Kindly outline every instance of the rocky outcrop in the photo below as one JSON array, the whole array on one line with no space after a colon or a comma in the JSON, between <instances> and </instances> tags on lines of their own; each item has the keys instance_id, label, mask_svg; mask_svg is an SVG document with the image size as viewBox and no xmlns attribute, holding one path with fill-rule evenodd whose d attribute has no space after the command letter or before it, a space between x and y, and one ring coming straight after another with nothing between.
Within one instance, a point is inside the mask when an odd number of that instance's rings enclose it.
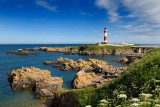
<instances>
[{"instance_id":1,"label":"rocky outcrop","mask_svg":"<svg viewBox=\"0 0 160 107\"><path fill-rule=\"evenodd\" d=\"M135 52L132 50L119 49L107 50L109 49L104 49L102 50L93 50L87 51L83 50L85 51L80 51L80 53L78 54L83 55L114 55L127 54L132 54Z\"/></svg>"},{"instance_id":2,"label":"rocky outcrop","mask_svg":"<svg viewBox=\"0 0 160 107\"><path fill-rule=\"evenodd\" d=\"M69 54L67 55L71 54L75 54L79 53L79 52L78 48L74 47L39 47L41 48L36 47L34 48L26 48L22 50L26 50L39 51L52 52L64 52L66 55Z\"/></svg>"},{"instance_id":3,"label":"rocky outcrop","mask_svg":"<svg viewBox=\"0 0 160 107\"><path fill-rule=\"evenodd\" d=\"M104 61L96 59L88 59L84 60L80 59L78 60L74 60L66 58L62 59L64 58L61 57L55 61L45 61L44 63L45 65L54 64L59 64L57 65L52 66L54 67L58 68L57 67L64 71L70 71L68 70L78 71L82 70L87 71L93 71L97 73L100 73L109 68L113 67L112 65L108 65L108 63Z\"/></svg>"},{"instance_id":4,"label":"rocky outcrop","mask_svg":"<svg viewBox=\"0 0 160 107\"><path fill-rule=\"evenodd\" d=\"M9 75L8 73L9 77L9 79L8 77L10 84L11 82L11 86L14 91L16 91L28 88L29 87L39 81L43 81L44 79L49 77L51 76L49 71L47 70L42 70L37 68L31 67L27 68L25 68L13 70Z\"/></svg>"},{"instance_id":5,"label":"rocky outcrop","mask_svg":"<svg viewBox=\"0 0 160 107\"><path fill-rule=\"evenodd\" d=\"M118 59L113 61L114 62L116 62L128 65L132 63L134 63L140 59L142 58L143 54L139 54L141 55L129 55L125 57L121 58Z\"/></svg>"},{"instance_id":6,"label":"rocky outcrop","mask_svg":"<svg viewBox=\"0 0 160 107\"><path fill-rule=\"evenodd\" d=\"M110 54L114 55L127 54L132 54L135 52L131 49L126 49L122 47L121 48L109 49L108 48L95 50L93 49L94 50L89 50L81 49L81 47L42 47L38 48L36 47L34 48L26 48L22 50L26 50L38 51L53 52L62 52L66 55L73 55L77 54L82 55L112 55Z\"/></svg>"},{"instance_id":7,"label":"rocky outcrop","mask_svg":"<svg viewBox=\"0 0 160 107\"><path fill-rule=\"evenodd\" d=\"M86 73L82 70L78 72L75 76L72 83L72 87L75 89L78 89L88 87L95 87L96 88L103 85L107 83L111 80L113 79L105 79L101 76L95 75L95 73Z\"/></svg>"},{"instance_id":8,"label":"rocky outcrop","mask_svg":"<svg viewBox=\"0 0 160 107\"><path fill-rule=\"evenodd\" d=\"M20 55L27 55L25 56L33 54L34 55L38 55L38 53L30 52L22 50L22 51L17 52L19 51L10 51L5 54L9 54Z\"/></svg>"},{"instance_id":9,"label":"rocky outcrop","mask_svg":"<svg viewBox=\"0 0 160 107\"><path fill-rule=\"evenodd\" d=\"M39 98L40 97L46 97L54 95L54 93L56 93L58 89L62 88L62 84L63 82L62 78L56 77L51 77L50 72L51 71L39 69L34 67L29 67L27 68L17 69L12 71L12 72L8 74L9 78L8 79L10 83L11 87L13 90L14 91L18 91L29 88L31 87L31 88L35 87L35 91L34 91L36 96Z\"/></svg>"},{"instance_id":10,"label":"rocky outcrop","mask_svg":"<svg viewBox=\"0 0 160 107\"><path fill-rule=\"evenodd\" d=\"M36 82L35 91L35 93L36 97L40 98L41 97L49 97L54 96L56 92L62 88L63 81L62 78L58 77L49 77L48 79L47 77L44 81Z\"/></svg>"}]
</instances>

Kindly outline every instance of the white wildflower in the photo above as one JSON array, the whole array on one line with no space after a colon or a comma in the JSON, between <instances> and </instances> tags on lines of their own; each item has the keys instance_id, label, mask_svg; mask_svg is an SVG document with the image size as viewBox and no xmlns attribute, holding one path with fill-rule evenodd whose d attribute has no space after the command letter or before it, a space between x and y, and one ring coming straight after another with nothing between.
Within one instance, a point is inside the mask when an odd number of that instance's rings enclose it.
<instances>
[{"instance_id":1,"label":"white wildflower","mask_svg":"<svg viewBox=\"0 0 160 107\"><path fill-rule=\"evenodd\" d=\"M145 101L149 99L151 96L152 98L152 94L148 94L142 93L143 94L139 94L139 96L141 100L141 101Z\"/></svg>"},{"instance_id":2,"label":"white wildflower","mask_svg":"<svg viewBox=\"0 0 160 107\"><path fill-rule=\"evenodd\" d=\"M117 97L117 98L122 99L127 99L127 95L125 94L119 94Z\"/></svg>"},{"instance_id":3,"label":"white wildflower","mask_svg":"<svg viewBox=\"0 0 160 107\"><path fill-rule=\"evenodd\" d=\"M107 102L104 98L103 100L100 100L100 103L103 103L108 104L108 100Z\"/></svg>"},{"instance_id":4,"label":"white wildflower","mask_svg":"<svg viewBox=\"0 0 160 107\"><path fill-rule=\"evenodd\" d=\"M137 107L141 104L135 103L134 103L133 102L132 107Z\"/></svg>"},{"instance_id":5,"label":"white wildflower","mask_svg":"<svg viewBox=\"0 0 160 107\"><path fill-rule=\"evenodd\" d=\"M160 83L160 80L155 80L156 83Z\"/></svg>"},{"instance_id":6,"label":"white wildflower","mask_svg":"<svg viewBox=\"0 0 160 107\"><path fill-rule=\"evenodd\" d=\"M149 102L140 102L138 103L142 106L148 106L152 104Z\"/></svg>"},{"instance_id":7,"label":"white wildflower","mask_svg":"<svg viewBox=\"0 0 160 107\"><path fill-rule=\"evenodd\" d=\"M133 98L129 101L132 102L139 102L141 100L137 98Z\"/></svg>"},{"instance_id":8,"label":"white wildflower","mask_svg":"<svg viewBox=\"0 0 160 107\"><path fill-rule=\"evenodd\" d=\"M160 104L155 104L155 106L153 107L160 107Z\"/></svg>"},{"instance_id":9,"label":"white wildflower","mask_svg":"<svg viewBox=\"0 0 160 107\"><path fill-rule=\"evenodd\" d=\"M87 105L84 107L93 107L91 105Z\"/></svg>"}]
</instances>

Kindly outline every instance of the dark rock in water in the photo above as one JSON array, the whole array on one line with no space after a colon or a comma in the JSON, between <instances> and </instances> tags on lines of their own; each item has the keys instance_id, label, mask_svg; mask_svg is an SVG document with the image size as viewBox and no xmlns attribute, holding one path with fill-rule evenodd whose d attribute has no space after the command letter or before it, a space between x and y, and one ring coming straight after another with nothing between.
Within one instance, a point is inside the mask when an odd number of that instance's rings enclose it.
<instances>
[{"instance_id":1,"label":"dark rock in water","mask_svg":"<svg viewBox=\"0 0 160 107\"><path fill-rule=\"evenodd\" d=\"M38 51L41 49L37 47L33 48L26 48L22 50L27 50Z\"/></svg>"},{"instance_id":2,"label":"dark rock in water","mask_svg":"<svg viewBox=\"0 0 160 107\"><path fill-rule=\"evenodd\" d=\"M116 62L128 65L132 63L134 63L140 59L141 59L143 55L141 54L139 55L129 55L125 57L121 58L118 59L113 61L114 62Z\"/></svg>"},{"instance_id":3,"label":"dark rock in water","mask_svg":"<svg viewBox=\"0 0 160 107\"><path fill-rule=\"evenodd\" d=\"M38 55L38 53L30 52L22 50L23 51L17 52L19 51L12 51L5 53L8 54L21 55L29 55L33 54L34 55Z\"/></svg>"},{"instance_id":4,"label":"dark rock in water","mask_svg":"<svg viewBox=\"0 0 160 107\"><path fill-rule=\"evenodd\" d=\"M57 64L57 62L55 61L46 61L42 64L47 65Z\"/></svg>"},{"instance_id":5,"label":"dark rock in water","mask_svg":"<svg viewBox=\"0 0 160 107\"><path fill-rule=\"evenodd\" d=\"M44 81L36 82L35 90L35 94L37 98L45 97L49 97L54 96L56 92L62 88L63 81L62 78L58 77L48 77L50 78L46 78Z\"/></svg>"}]
</instances>

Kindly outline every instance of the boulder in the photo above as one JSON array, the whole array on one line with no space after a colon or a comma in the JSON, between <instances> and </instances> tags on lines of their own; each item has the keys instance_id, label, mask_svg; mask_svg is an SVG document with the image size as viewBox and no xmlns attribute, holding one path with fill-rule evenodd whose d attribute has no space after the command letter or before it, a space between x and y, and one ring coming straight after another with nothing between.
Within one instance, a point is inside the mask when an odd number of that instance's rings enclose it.
<instances>
[{"instance_id":1,"label":"boulder","mask_svg":"<svg viewBox=\"0 0 160 107\"><path fill-rule=\"evenodd\" d=\"M45 81L36 82L35 91L35 96L38 98L45 97L49 97L54 96L56 92L62 88L63 81L62 78L58 77L49 77L44 80Z\"/></svg>"},{"instance_id":2,"label":"boulder","mask_svg":"<svg viewBox=\"0 0 160 107\"><path fill-rule=\"evenodd\" d=\"M101 86L107 83L113 79L109 78L106 79L102 77L104 76L102 76L95 75L95 73L86 73L82 70L78 72L75 76L72 82L72 87L75 89L79 89L87 87L95 87L96 88Z\"/></svg>"},{"instance_id":3,"label":"boulder","mask_svg":"<svg viewBox=\"0 0 160 107\"><path fill-rule=\"evenodd\" d=\"M49 71L47 70L43 70L33 67L28 67L30 68L25 68L13 70L12 72L8 74L9 78L8 79L13 90L13 91L17 91L28 88L32 86L37 82L42 81L47 78L51 76Z\"/></svg>"},{"instance_id":4,"label":"boulder","mask_svg":"<svg viewBox=\"0 0 160 107\"><path fill-rule=\"evenodd\" d=\"M88 86L92 84L92 82L95 78L96 77L95 73L86 73L82 70L78 72L74 78L73 82L72 83L72 87L78 89L76 88L80 89L78 88L83 88Z\"/></svg>"},{"instance_id":5,"label":"boulder","mask_svg":"<svg viewBox=\"0 0 160 107\"><path fill-rule=\"evenodd\" d=\"M26 89L31 87L34 92L35 96L38 98L45 97L49 97L54 96L54 95L58 90L62 88L63 81L62 78L58 77L51 77L50 72L48 70L44 70L33 67L29 67L27 68L17 69L12 71L12 72L8 74L9 78L8 79L10 83L11 87L13 90L14 91L19 91L23 89Z\"/></svg>"}]
</instances>

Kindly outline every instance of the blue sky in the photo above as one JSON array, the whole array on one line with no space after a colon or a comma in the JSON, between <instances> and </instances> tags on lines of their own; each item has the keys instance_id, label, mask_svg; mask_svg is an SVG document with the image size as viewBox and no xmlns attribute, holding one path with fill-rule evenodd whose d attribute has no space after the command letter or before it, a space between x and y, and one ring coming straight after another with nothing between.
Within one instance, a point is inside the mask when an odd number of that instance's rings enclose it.
<instances>
[{"instance_id":1,"label":"blue sky","mask_svg":"<svg viewBox=\"0 0 160 107\"><path fill-rule=\"evenodd\" d=\"M108 43L122 43L123 41L127 41L131 43L147 43L156 44L160 43L160 0L0 0L0 44L25 44L32 43L30 44L43 43L47 43L51 44L58 43L94 43L103 41L103 32L105 26L108 30Z\"/></svg>"}]
</instances>

